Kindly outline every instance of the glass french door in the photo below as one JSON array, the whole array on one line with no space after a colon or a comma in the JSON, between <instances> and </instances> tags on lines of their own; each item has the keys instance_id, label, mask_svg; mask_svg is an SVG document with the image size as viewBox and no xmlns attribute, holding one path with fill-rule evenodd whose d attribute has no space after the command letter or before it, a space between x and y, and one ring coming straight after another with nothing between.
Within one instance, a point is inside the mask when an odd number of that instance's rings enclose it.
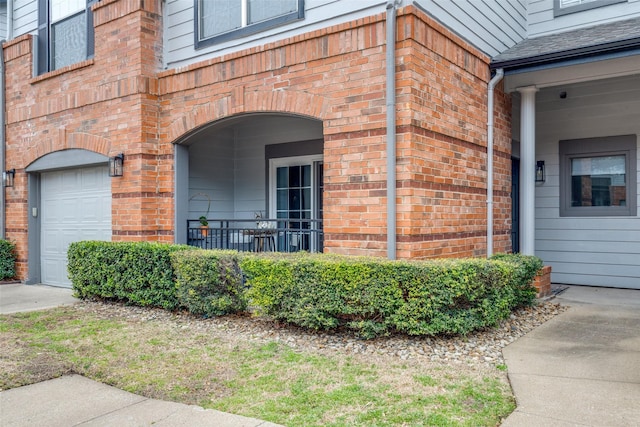
<instances>
[{"instance_id":1,"label":"glass french door","mask_svg":"<svg viewBox=\"0 0 640 427\"><path fill-rule=\"evenodd\" d=\"M304 251L315 252L322 252L322 215L323 165L322 158L317 156L307 156L303 157L271 159L271 204L271 217L278 218L278 238L277 245L279 251L288 252Z\"/></svg>"}]
</instances>

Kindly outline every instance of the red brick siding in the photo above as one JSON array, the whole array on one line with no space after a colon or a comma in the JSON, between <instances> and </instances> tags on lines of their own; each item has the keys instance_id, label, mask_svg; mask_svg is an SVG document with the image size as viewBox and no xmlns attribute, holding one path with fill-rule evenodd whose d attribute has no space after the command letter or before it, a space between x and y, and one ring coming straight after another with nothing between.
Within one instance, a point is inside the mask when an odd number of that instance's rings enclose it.
<instances>
[{"instance_id":1,"label":"red brick siding","mask_svg":"<svg viewBox=\"0 0 640 427\"><path fill-rule=\"evenodd\" d=\"M533 285L537 290L537 298L546 297L551 295L551 273L552 269L551 266L544 266L537 274L534 279Z\"/></svg>"},{"instance_id":2,"label":"red brick siding","mask_svg":"<svg viewBox=\"0 0 640 427\"><path fill-rule=\"evenodd\" d=\"M96 51L94 59L31 79L31 36L23 36L4 45L7 74L7 166L17 168L16 187L7 190L7 236L18 244L20 278L25 278L27 250L26 166L42 156L62 149L83 148L109 156L125 152L125 177L112 179L113 240L174 240L173 145L195 128L232 115L255 112L286 112L324 121L325 200L325 251L349 254L386 255L386 194L385 14L368 17L176 69L159 72L162 32L159 0L140 2L109 0L94 5ZM399 10L396 51L397 119L398 257L419 258L438 256L478 256L486 253L486 104L489 58L413 6ZM495 251L510 250L510 97L498 88L496 96L495 135Z\"/></svg>"},{"instance_id":3,"label":"red brick siding","mask_svg":"<svg viewBox=\"0 0 640 427\"><path fill-rule=\"evenodd\" d=\"M486 220L487 110L488 58L416 9L409 8L399 19L397 80L398 88L398 148L397 152L398 176L398 256L402 258L423 258L437 256L480 256L486 254ZM510 232L510 210L503 211L505 201L510 204L510 124L505 119L511 106L499 88L497 98L497 107L495 159L494 192L497 201L495 234L497 234L495 248L507 251L506 238Z\"/></svg>"}]
</instances>

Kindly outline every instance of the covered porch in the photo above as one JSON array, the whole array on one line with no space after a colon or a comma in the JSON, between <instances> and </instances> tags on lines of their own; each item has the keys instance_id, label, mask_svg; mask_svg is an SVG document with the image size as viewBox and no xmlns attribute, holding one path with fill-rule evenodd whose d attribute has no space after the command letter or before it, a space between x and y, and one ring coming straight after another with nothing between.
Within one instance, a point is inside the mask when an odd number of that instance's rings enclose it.
<instances>
[{"instance_id":1,"label":"covered porch","mask_svg":"<svg viewBox=\"0 0 640 427\"><path fill-rule=\"evenodd\" d=\"M321 121L292 115L262 113L241 115L210 123L195 130L176 143L176 242L208 249L232 249L242 251L323 252L323 126Z\"/></svg>"},{"instance_id":2,"label":"covered porch","mask_svg":"<svg viewBox=\"0 0 640 427\"><path fill-rule=\"evenodd\" d=\"M513 93L513 146L514 166L514 204L519 202L513 220L520 250L523 254L536 255L552 268L552 282L560 283L640 289L640 229L638 225L638 165L638 146L640 103L640 43L640 19L635 18L527 40L495 58L491 67L504 70L506 91Z\"/></svg>"}]
</instances>

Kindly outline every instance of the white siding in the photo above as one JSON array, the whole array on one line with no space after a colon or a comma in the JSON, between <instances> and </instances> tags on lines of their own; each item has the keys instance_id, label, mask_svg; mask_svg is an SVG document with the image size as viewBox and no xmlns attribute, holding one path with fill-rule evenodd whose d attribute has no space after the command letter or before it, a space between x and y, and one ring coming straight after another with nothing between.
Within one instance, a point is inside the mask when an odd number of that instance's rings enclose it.
<instances>
[{"instance_id":1,"label":"white siding","mask_svg":"<svg viewBox=\"0 0 640 427\"><path fill-rule=\"evenodd\" d=\"M35 33L37 30L37 0L14 0L14 32L13 37L29 33Z\"/></svg>"},{"instance_id":2,"label":"white siding","mask_svg":"<svg viewBox=\"0 0 640 427\"><path fill-rule=\"evenodd\" d=\"M7 38L7 7L6 3L1 3L0 6L0 40L6 40Z\"/></svg>"},{"instance_id":3,"label":"white siding","mask_svg":"<svg viewBox=\"0 0 640 427\"><path fill-rule=\"evenodd\" d=\"M526 34L526 11L525 0L419 0L415 1L422 9L488 55L493 56L511 47L525 38Z\"/></svg>"},{"instance_id":4,"label":"white siding","mask_svg":"<svg viewBox=\"0 0 640 427\"><path fill-rule=\"evenodd\" d=\"M174 68L240 50L260 45L313 30L375 14L384 12L386 1L382 0L305 0L305 19L245 37L196 50L194 46L194 0L167 0L165 7L165 25L164 64L165 68Z\"/></svg>"},{"instance_id":5,"label":"white siding","mask_svg":"<svg viewBox=\"0 0 640 427\"><path fill-rule=\"evenodd\" d=\"M640 0L629 0L627 2L610 5L560 16L554 18L554 0L530 0L527 9L528 37L532 38L538 36L606 23L619 20L640 16Z\"/></svg>"},{"instance_id":6,"label":"white siding","mask_svg":"<svg viewBox=\"0 0 640 427\"><path fill-rule=\"evenodd\" d=\"M640 288L640 217L559 217L559 140L632 134L640 135L640 75L627 77L544 89L537 93L536 114L536 160L545 160L547 181L536 188L536 254L553 268L552 281L560 283ZM561 91L567 91L567 99L558 98ZM635 161L640 165L640 158Z\"/></svg>"},{"instance_id":7,"label":"white siding","mask_svg":"<svg viewBox=\"0 0 640 427\"><path fill-rule=\"evenodd\" d=\"M192 0L167 0L165 12L165 68L172 68L254 46L263 44L294 35L384 12L386 0L305 0L305 20L296 22L253 35L197 50L194 47L194 13ZM429 14L487 54L494 55L514 45L523 39L526 33L526 11L525 0L419 0L414 2ZM401 5L414 4L409 0L402 0Z\"/></svg>"},{"instance_id":8,"label":"white siding","mask_svg":"<svg viewBox=\"0 0 640 427\"><path fill-rule=\"evenodd\" d=\"M196 219L206 214L208 202L207 196L211 201L210 211L207 217L212 218L233 218L234 179L234 160L233 133L227 130L219 132L215 139L207 139L192 145L189 149L189 206L188 219Z\"/></svg>"}]
</instances>

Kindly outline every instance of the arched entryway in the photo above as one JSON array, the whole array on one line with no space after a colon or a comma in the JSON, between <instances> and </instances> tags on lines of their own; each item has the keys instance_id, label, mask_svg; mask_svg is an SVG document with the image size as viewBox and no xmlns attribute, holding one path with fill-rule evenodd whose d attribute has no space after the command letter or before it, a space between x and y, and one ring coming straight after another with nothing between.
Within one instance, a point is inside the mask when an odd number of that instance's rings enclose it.
<instances>
[{"instance_id":1,"label":"arched entryway","mask_svg":"<svg viewBox=\"0 0 640 427\"><path fill-rule=\"evenodd\" d=\"M242 250L313 251L322 250L323 127L322 121L293 115L260 113L240 115L212 122L198 128L176 141L176 242L209 248L226 248ZM201 227L200 217L206 218L207 226Z\"/></svg>"}]
</instances>

